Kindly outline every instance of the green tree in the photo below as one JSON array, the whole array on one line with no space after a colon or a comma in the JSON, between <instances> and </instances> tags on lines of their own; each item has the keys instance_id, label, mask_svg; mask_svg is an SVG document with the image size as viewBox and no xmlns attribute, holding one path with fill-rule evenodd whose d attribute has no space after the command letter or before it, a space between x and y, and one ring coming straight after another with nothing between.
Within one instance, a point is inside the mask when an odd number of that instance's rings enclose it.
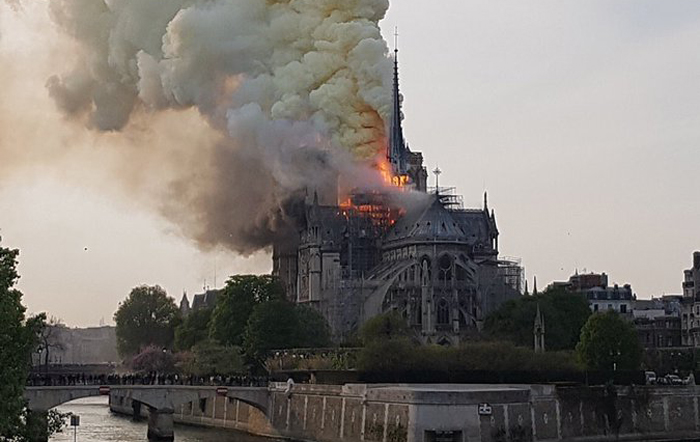
<instances>
[{"instance_id":1,"label":"green tree","mask_svg":"<svg viewBox=\"0 0 700 442\"><path fill-rule=\"evenodd\" d=\"M393 311L376 316L365 323L360 330L359 334L363 347L358 356L358 367L362 370L385 372L400 372L410 368L418 347L414 339L415 335L405 319L398 313Z\"/></svg>"},{"instance_id":2,"label":"green tree","mask_svg":"<svg viewBox=\"0 0 700 442\"><path fill-rule=\"evenodd\" d=\"M0 247L0 399L0 441L28 441L47 437L61 428L65 416L55 411L50 412L45 420L39 418L27 409L23 395L31 359L31 355L37 347L39 335L45 316L35 317L25 321L25 308L21 302L22 294L14 288L19 276L16 270L19 251Z\"/></svg>"},{"instance_id":3,"label":"green tree","mask_svg":"<svg viewBox=\"0 0 700 442\"><path fill-rule=\"evenodd\" d=\"M331 345L330 330L327 322L321 313L311 307L303 305L297 305L295 309L298 325L298 346L305 348L316 348L327 347Z\"/></svg>"},{"instance_id":4,"label":"green tree","mask_svg":"<svg viewBox=\"0 0 700 442\"><path fill-rule=\"evenodd\" d=\"M577 356L586 368L594 370L610 370L614 369L627 370L639 370L641 359L641 350L635 328L631 322L626 321L613 310L602 313L597 313L591 316L582 329L580 341L576 348Z\"/></svg>"},{"instance_id":5,"label":"green tree","mask_svg":"<svg viewBox=\"0 0 700 442\"><path fill-rule=\"evenodd\" d=\"M559 288L547 290L540 294L532 296L524 296L517 299L508 301L486 318L484 328L486 335L494 339L508 341L520 346L533 347L533 328L538 304L545 320L545 345L547 350L573 350L578 342L582 328L591 314L587 299L581 294L571 293Z\"/></svg>"},{"instance_id":6,"label":"green tree","mask_svg":"<svg viewBox=\"0 0 700 442\"><path fill-rule=\"evenodd\" d=\"M189 350L198 343L206 341L209 337L209 331L213 308L194 310L190 313L175 330L175 348L180 351L185 350Z\"/></svg>"},{"instance_id":7,"label":"green tree","mask_svg":"<svg viewBox=\"0 0 700 442\"><path fill-rule=\"evenodd\" d=\"M0 439L6 439L10 440L21 432L22 424L21 418L24 407L23 392L28 371L29 359L31 348L31 332L25 324L25 309L21 302L22 293L13 288L19 277L16 271L17 259L19 251L0 247L0 331L0 384Z\"/></svg>"},{"instance_id":8,"label":"green tree","mask_svg":"<svg viewBox=\"0 0 700 442\"><path fill-rule=\"evenodd\" d=\"M261 362L269 351L275 349L283 349L299 347L300 342L299 335L299 321L293 304L285 300L275 300L258 305L251 314L244 334L243 347L247 356L255 362Z\"/></svg>"},{"instance_id":9,"label":"green tree","mask_svg":"<svg viewBox=\"0 0 700 442\"><path fill-rule=\"evenodd\" d=\"M393 311L379 315L372 318L365 323L360 330L359 334L363 344L366 346L375 341L384 341L402 338L411 340L415 335L408 324L406 319L402 317L399 313Z\"/></svg>"},{"instance_id":10,"label":"green tree","mask_svg":"<svg viewBox=\"0 0 700 442\"><path fill-rule=\"evenodd\" d=\"M242 346L244 332L254 308L258 305L271 301L284 299L284 290L282 286L276 279L269 275L238 275L230 278L222 292L219 296L211 318L210 327L210 337L225 345Z\"/></svg>"},{"instance_id":11,"label":"green tree","mask_svg":"<svg viewBox=\"0 0 700 442\"><path fill-rule=\"evenodd\" d=\"M198 376L221 375L232 375L245 373L245 367L240 347L223 346L214 341L208 340L200 342L193 346L191 352L188 353L189 357L185 357L182 366L183 371L188 374L192 374Z\"/></svg>"},{"instance_id":12,"label":"green tree","mask_svg":"<svg viewBox=\"0 0 700 442\"><path fill-rule=\"evenodd\" d=\"M165 291L160 286L140 286L133 289L127 298L119 306L114 316L116 324L117 344L119 353L123 357L136 355L144 348L150 345L154 345L163 348L171 348L174 337L174 331L180 320L180 312L172 298L168 297Z\"/></svg>"}]
</instances>

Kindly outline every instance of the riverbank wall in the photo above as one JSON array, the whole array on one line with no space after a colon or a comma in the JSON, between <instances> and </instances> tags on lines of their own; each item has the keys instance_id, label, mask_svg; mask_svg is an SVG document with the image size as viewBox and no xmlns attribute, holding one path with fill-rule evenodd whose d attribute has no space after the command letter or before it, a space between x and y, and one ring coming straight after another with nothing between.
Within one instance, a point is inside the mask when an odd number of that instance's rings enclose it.
<instances>
[{"instance_id":1,"label":"riverbank wall","mask_svg":"<svg viewBox=\"0 0 700 442\"><path fill-rule=\"evenodd\" d=\"M219 397L182 405L174 413L175 422L242 431L257 435L320 442L447 442L612 441L699 440L700 436L699 387L559 387L548 385L374 385L351 384L342 386L296 384L289 395L284 384L271 384L268 406L266 412L233 398ZM110 406L113 412L132 415L134 409L128 398L110 397ZM138 413L146 417L147 408L142 406Z\"/></svg>"}]
</instances>

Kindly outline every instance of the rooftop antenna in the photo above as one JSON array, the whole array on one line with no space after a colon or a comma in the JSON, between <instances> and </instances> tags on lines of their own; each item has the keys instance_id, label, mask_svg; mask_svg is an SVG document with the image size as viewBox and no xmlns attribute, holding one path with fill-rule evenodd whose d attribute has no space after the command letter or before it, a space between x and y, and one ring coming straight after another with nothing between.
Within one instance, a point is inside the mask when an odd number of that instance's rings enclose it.
<instances>
[{"instance_id":1,"label":"rooftop antenna","mask_svg":"<svg viewBox=\"0 0 700 442\"><path fill-rule=\"evenodd\" d=\"M442 172L438 165L435 170L432 172L435 174L436 184L436 195L439 195L439 176L440 176Z\"/></svg>"}]
</instances>

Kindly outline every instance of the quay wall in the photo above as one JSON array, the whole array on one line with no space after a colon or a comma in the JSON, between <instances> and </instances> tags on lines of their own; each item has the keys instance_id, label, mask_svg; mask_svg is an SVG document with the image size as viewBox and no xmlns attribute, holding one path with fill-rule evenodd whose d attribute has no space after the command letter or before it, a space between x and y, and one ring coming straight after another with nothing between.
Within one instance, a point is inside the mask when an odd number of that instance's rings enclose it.
<instances>
[{"instance_id":1,"label":"quay wall","mask_svg":"<svg viewBox=\"0 0 700 442\"><path fill-rule=\"evenodd\" d=\"M700 436L699 388L694 386L674 387L560 387L545 385L376 385L352 384L337 386L307 384L294 386L291 395L286 393L284 384L271 384L267 414L234 398L218 397L182 405L175 410L174 419L179 423L230 429L266 436L318 442L438 442L619 441L699 440ZM110 407L114 412L132 415L133 411L130 399L110 396ZM146 417L148 409L143 406L139 413Z\"/></svg>"}]
</instances>

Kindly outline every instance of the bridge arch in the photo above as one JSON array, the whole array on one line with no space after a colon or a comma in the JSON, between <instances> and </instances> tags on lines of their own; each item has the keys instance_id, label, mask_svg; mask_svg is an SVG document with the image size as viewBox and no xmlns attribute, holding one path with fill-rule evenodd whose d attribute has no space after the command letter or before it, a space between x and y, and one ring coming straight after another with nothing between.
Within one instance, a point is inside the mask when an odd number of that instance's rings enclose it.
<instances>
[{"instance_id":1,"label":"bridge arch","mask_svg":"<svg viewBox=\"0 0 700 442\"><path fill-rule=\"evenodd\" d=\"M28 403L28 409L35 411L47 411L68 402L78 399L103 395L101 394L99 385L93 386L73 386L51 387L26 387L24 396Z\"/></svg>"},{"instance_id":2,"label":"bridge arch","mask_svg":"<svg viewBox=\"0 0 700 442\"><path fill-rule=\"evenodd\" d=\"M268 390L264 387L222 387L200 386L171 386L122 385L110 387L109 395L111 400L118 397L135 401L157 410L174 410L181 405L205 399L211 399L222 396L238 400L259 410L267 416L268 412ZM31 410L40 411L47 411L62 404L78 399L102 395L99 385L91 386L30 387L25 388L25 397ZM220 389L226 389L225 394Z\"/></svg>"},{"instance_id":3,"label":"bridge arch","mask_svg":"<svg viewBox=\"0 0 700 442\"><path fill-rule=\"evenodd\" d=\"M190 403L197 403L203 399L213 399L224 396L228 398L236 399L261 411L264 415L268 416L268 392L266 387L231 387L187 386L115 386L110 393L112 398L118 397L138 402L150 408L158 410L177 410L180 406ZM226 389L225 395L220 389Z\"/></svg>"}]
</instances>

